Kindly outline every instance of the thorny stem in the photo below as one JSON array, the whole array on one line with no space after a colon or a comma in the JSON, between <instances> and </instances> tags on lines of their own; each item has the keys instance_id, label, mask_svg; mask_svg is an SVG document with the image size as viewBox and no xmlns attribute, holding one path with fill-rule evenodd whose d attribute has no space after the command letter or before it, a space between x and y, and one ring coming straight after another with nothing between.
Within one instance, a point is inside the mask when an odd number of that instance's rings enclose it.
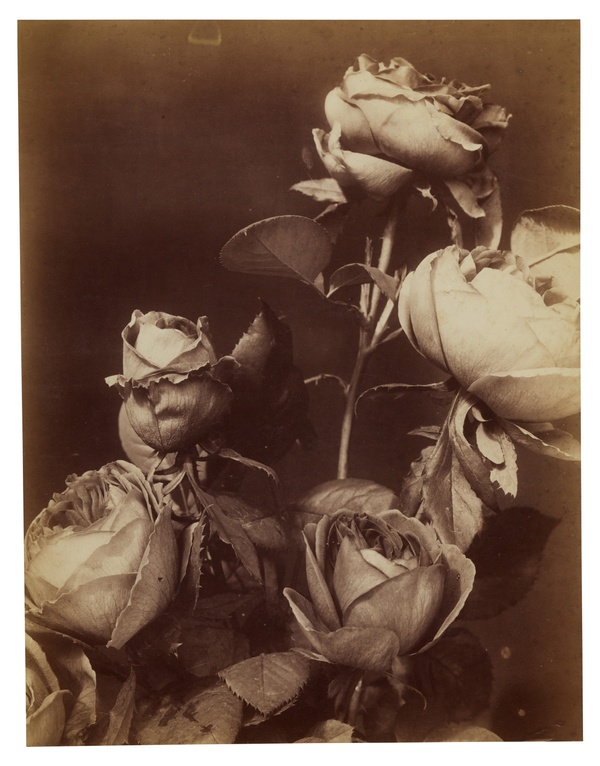
<instances>
[{"instance_id":1,"label":"thorny stem","mask_svg":"<svg viewBox=\"0 0 600 766\"><path fill-rule=\"evenodd\" d=\"M361 326L356 360L352 376L345 393L346 402L341 429L337 478L344 479L348 477L348 455L358 388L368 358L376 346L375 332L376 316L381 294L380 290L374 283L371 292L370 305L365 292L361 293L361 307L366 321ZM398 204L392 204L383 234L381 250L377 267L380 271L386 272L390 263L399 211ZM370 249L367 247L367 259L370 259Z\"/></svg>"}]
</instances>

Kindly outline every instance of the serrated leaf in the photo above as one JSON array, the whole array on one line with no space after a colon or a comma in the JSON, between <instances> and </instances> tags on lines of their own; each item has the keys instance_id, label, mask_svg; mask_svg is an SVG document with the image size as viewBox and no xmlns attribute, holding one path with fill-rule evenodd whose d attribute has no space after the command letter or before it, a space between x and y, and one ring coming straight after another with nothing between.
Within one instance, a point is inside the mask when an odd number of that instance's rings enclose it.
<instances>
[{"instance_id":1,"label":"serrated leaf","mask_svg":"<svg viewBox=\"0 0 600 766\"><path fill-rule=\"evenodd\" d=\"M182 547L180 581L180 592L185 591L193 601L194 607L197 602L201 587L203 556L205 545L205 521L204 516L200 521L192 523L185 528L181 536L182 540Z\"/></svg>"},{"instance_id":2,"label":"serrated leaf","mask_svg":"<svg viewBox=\"0 0 600 766\"><path fill-rule=\"evenodd\" d=\"M415 516L419 509L422 499L423 478L426 464L432 453L434 448L433 446L429 446L422 449L420 457L416 460L411 462L410 470L404 478L399 498L399 509L407 516ZM438 428L435 438L437 440L439 433Z\"/></svg>"},{"instance_id":3,"label":"serrated leaf","mask_svg":"<svg viewBox=\"0 0 600 766\"><path fill-rule=\"evenodd\" d=\"M407 393L412 391L426 393L436 400L444 402L455 396L454 390L453 392L446 381L427 384L409 384L399 383L381 384L370 388L364 391L357 399L355 409L357 409L359 402L364 399L379 396L392 396L395 398L401 398Z\"/></svg>"},{"instance_id":4,"label":"serrated leaf","mask_svg":"<svg viewBox=\"0 0 600 766\"><path fill-rule=\"evenodd\" d=\"M293 652L264 654L248 659L222 671L219 675L233 692L264 715L269 715L286 703L296 697L309 678L310 672L310 662L300 654Z\"/></svg>"},{"instance_id":5,"label":"serrated leaf","mask_svg":"<svg viewBox=\"0 0 600 766\"><path fill-rule=\"evenodd\" d=\"M362 263L351 263L343 266L333 273L330 279L329 289L326 296L330 298L337 292L344 287L372 282L376 284L384 295L390 300L395 301L399 284L399 280L383 272L378 268Z\"/></svg>"},{"instance_id":6,"label":"serrated leaf","mask_svg":"<svg viewBox=\"0 0 600 766\"><path fill-rule=\"evenodd\" d=\"M513 441L499 423L492 420L478 423L475 432L477 446L480 452L492 465L490 472L490 479L493 485L498 487L506 496L516 497L518 485L517 470L517 458L516 451Z\"/></svg>"},{"instance_id":7,"label":"serrated leaf","mask_svg":"<svg viewBox=\"0 0 600 766\"><path fill-rule=\"evenodd\" d=\"M546 542L558 521L530 508L509 508L488 519L482 531L474 540L467 554L475 565L477 573L473 589L461 613L461 618L468 619L488 618L498 614L516 603L526 595L536 579Z\"/></svg>"},{"instance_id":8,"label":"serrated leaf","mask_svg":"<svg viewBox=\"0 0 600 766\"><path fill-rule=\"evenodd\" d=\"M247 467L263 471L277 484L279 480L275 471L268 466L258 461L245 457L234 450L229 448L223 448L219 450L219 456L239 463Z\"/></svg>"},{"instance_id":9,"label":"serrated leaf","mask_svg":"<svg viewBox=\"0 0 600 766\"><path fill-rule=\"evenodd\" d=\"M314 199L319 202L326 202L339 204L346 203L347 199L342 189L339 184L334 178L326 178L310 180L299 182L290 187L290 190L299 192Z\"/></svg>"},{"instance_id":10,"label":"serrated leaf","mask_svg":"<svg viewBox=\"0 0 600 766\"><path fill-rule=\"evenodd\" d=\"M226 515L239 521L241 525L254 545L260 548L273 551L281 550L286 547L287 539L285 530L274 514L254 507L237 495L229 493L220 493L215 495L220 507Z\"/></svg>"},{"instance_id":11,"label":"serrated leaf","mask_svg":"<svg viewBox=\"0 0 600 766\"><path fill-rule=\"evenodd\" d=\"M133 732L139 744L148 745L171 744L183 745L198 744L230 744L234 742L241 727L242 713L242 701L230 692L224 683L219 680L207 686L205 681L199 681L165 695L152 698L140 704L139 713L135 718Z\"/></svg>"},{"instance_id":12,"label":"serrated leaf","mask_svg":"<svg viewBox=\"0 0 600 766\"><path fill-rule=\"evenodd\" d=\"M324 227L328 232L331 243L335 244L344 226L350 207L350 203L334 203L329 205L323 212L316 216L314 220Z\"/></svg>"},{"instance_id":13,"label":"serrated leaf","mask_svg":"<svg viewBox=\"0 0 600 766\"><path fill-rule=\"evenodd\" d=\"M520 256L525 260L534 276L554 276L562 289L573 298L578 298L580 290L580 268L579 259L580 237L580 210L567 206L557 205L522 212L512 232L510 246L512 251Z\"/></svg>"},{"instance_id":14,"label":"serrated leaf","mask_svg":"<svg viewBox=\"0 0 600 766\"><path fill-rule=\"evenodd\" d=\"M250 225L239 232L226 243L221 252L220 261L229 270L263 276L272 276L296 279L311 285L321 292L323 291L315 284L317 279L330 260L332 252L330 239L326 230L312 219L301 216L290 215L269 218Z\"/></svg>"},{"instance_id":15,"label":"serrated leaf","mask_svg":"<svg viewBox=\"0 0 600 766\"><path fill-rule=\"evenodd\" d=\"M258 582L262 582L262 576L260 562L254 545L238 520L229 518L220 507L217 501L213 498L214 502L206 507L212 528L216 531L221 539L233 547L237 557L246 569Z\"/></svg>"},{"instance_id":16,"label":"serrated leaf","mask_svg":"<svg viewBox=\"0 0 600 766\"><path fill-rule=\"evenodd\" d=\"M535 432L517 424L507 421L502 421L502 426L515 442L537 454L578 463L581 459L581 443L568 432L555 428L550 424L543 424L543 428L539 428L539 424L533 424L530 428L535 428Z\"/></svg>"}]
</instances>

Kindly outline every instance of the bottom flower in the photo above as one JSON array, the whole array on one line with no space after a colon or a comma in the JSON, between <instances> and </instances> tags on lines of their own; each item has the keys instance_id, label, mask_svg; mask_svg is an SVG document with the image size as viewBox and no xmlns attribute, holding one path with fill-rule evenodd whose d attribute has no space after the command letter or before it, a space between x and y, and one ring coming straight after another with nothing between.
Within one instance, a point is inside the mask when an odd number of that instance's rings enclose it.
<instances>
[{"instance_id":1,"label":"bottom flower","mask_svg":"<svg viewBox=\"0 0 600 766\"><path fill-rule=\"evenodd\" d=\"M396 656L420 652L431 646L457 617L472 589L475 572L474 564L455 546L439 543L432 529L396 510L387 511L377 516L341 510L332 516L305 527L306 571L310 600L288 587L284 592L293 613L316 658L365 670L387 671Z\"/></svg>"}]
</instances>

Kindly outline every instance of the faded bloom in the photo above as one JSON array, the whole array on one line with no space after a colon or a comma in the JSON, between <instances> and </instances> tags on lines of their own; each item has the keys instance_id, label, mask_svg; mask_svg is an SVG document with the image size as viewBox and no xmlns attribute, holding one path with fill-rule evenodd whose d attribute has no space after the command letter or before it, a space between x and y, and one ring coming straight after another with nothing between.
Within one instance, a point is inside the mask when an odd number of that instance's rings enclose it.
<instances>
[{"instance_id":1,"label":"faded bloom","mask_svg":"<svg viewBox=\"0 0 600 766\"><path fill-rule=\"evenodd\" d=\"M98 471L88 471L80 477L72 476L67 480L67 489L61 494L56 494L48 506L31 524L26 535L25 562L25 582L31 615L50 627L94 644L106 644L119 649L136 633L165 609L175 595L179 564L179 555L170 516L170 506L164 502L159 488L149 483L137 467L123 460L105 466Z\"/></svg>"},{"instance_id":2,"label":"faded bloom","mask_svg":"<svg viewBox=\"0 0 600 766\"><path fill-rule=\"evenodd\" d=\"M233 395L225 380L235 363L229 356L217 361L208 333L208 325L205 317L200 318L196 324L185 318L162 312L151 311L145 314L136 309L130 322L123 331L123 374L107 378L107 384L116 386L124 400L127 414L133 428L146 444L161 453L173 452L189 448L208 436L229 412Z\"/></svg>"},{"instance_id":3,"label":"faded bloom","mask_svg":"<svg viewBox=\"0 0 600 766\"><path fill-rule=\"evenodd\" d=\"M502 418L528 422L552 421L574 414L580 410L580 345L578 304L552 288L552 282L530 279L525 263L515 254L478 248L470 253L455 246L430 254L402 284L399 301L400 322L410 341L421 354L454 377L463 387L477 396Z\"/></svg>"},{"instance_id":4,"label":"faded bloom","mask_svg":"<svg viewBox=\"0 0 600 766\"><path fill-rule=\"evenodd\" d=\"M314 652L329 661L365 670L387 671L396 656L423 651L439 638L460 612L473 585L474 566L457 547L439 543L433 530L414 518L405 517L400 511L392 510L376 515L341 510L332 516L325 516L317 523L305 526L306 548L306 570L310 601L288 587L284 592L295 618Z\"/></svg>"},{"instance_id":5,"label":"faded bloom","mask_svg":"<svg viewBox=\"0 0 600 766\"><path fill-rule=\"evenodd\" d=\"M503 107L487 102L483 95L489 85L470 87L458 81L419 73L407 60L394 57L387 66L362 54L347 71L340 86L330 91L325 102L325 112L332 131L328 134L321 130L313 131L318 152L330 174L343 186L358 186L370 196L377 198L389 196L410 180L414 172L428 174L446 179L459 177L479 169L487 156L497 147L508 124L509 117Z\"/></svg>"}]
</instances>

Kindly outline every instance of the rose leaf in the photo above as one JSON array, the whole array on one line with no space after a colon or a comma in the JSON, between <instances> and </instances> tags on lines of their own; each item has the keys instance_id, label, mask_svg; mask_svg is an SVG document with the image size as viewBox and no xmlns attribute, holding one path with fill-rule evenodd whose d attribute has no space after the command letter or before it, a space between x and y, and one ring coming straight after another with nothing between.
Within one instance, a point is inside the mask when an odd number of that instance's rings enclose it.
<instances>
[{"instance_id":1,"label":"rose leaf","mask_svg":"<svg viewBox=\"0 0 600 766\"><path fill-rule=\"evenodd\" d=\"M347 286L367 283L371 281L374 282L384 295L390 300L395 301L399 284L399 280L395 277L389 275L376 268L363 263L351 263L343 266L336 271L331 276L327 297L330 298L338 291Z\"/></svg>"},{"instance_id":2,"label":"rose leaf","mask_svg":"<svg viewBox=\"0 0 600 766\"><path fill-rule=\"evenodd\" d=\"M472 719L477 713L488 706L492 688L492 672L491 661L488 654L474 635L462 628L451 628L429 649L423 653L415 656L412 683L425 697L429 712L447 721L463 721Z\"/></svg>"},{"instance_id":3,"label":"rose leaf","mask_svg":"<svg viewBox=\"0 0 600 766\"><path fill-rule=\"evenodd\" d=\"M135 698L136 681L135 672L131 670L130 675L120 689L113 707L108 714L108 719L105 724L106 728L100 742L94 742L94 744L106 745L123 745L128 744L130 730L133 718Z\"/></svg>"},{"instance_id":4,"label":"rose leaf","mask_svg":"<svg viewBox=\"0 0 600 766\"><path fill-rule=\"evenodd\" d=\"M322 743L352 743L354 730L350 724L334 719L328 719L317 724L309 731L306 737L295 741L299 743L315 742Z\"/></svg>"},{"instance_id":5,"label":"rose leaf","mask_svg":"<svg viewBox=\"0 0 600 766\"><path fill-rule=\"evenodd\" d=\"M258 509L250 505L238 495L230 493L220 493L215 496L219 506L228 517L236 519L241 525L254 545L265 550L281 550L286 547L287 541L285 530L276 516L262 509Z\"/></svg>"},{"instance_id":6,"label":"rose leaf","mask_svg":"<svg viewBox=\"0 0 600 766\"><path fill-rule=\"evenodd\" d=\"M181 665L187 672L199 677L214 675L231 664L238 662L246 658L249 652L248 641L243 634L230 628L215 627L207 625L200 625L195 621L189 621L188 625L183 628L180 638L181 644L178 649L177 656Z\"/></svg>"},{"instance_id":7,"label":"rose leaf","mask_svg":"<svg viewBox=\"0 0 600 766\"><path fill-rule=\"evenodd\" d=\"M238 558L251 576L255 578L258 582L262 582L262 574L259 559L254 545L239 521L230 517L223 511L215 498L214 502L206 507L212 527L216 530L221 539L232 546Z\"/></svg>"},{"instance_id":8,"label":"rose leaf","mask_svg":"<svg viewBox=\"0 0 600 766\"><path fill-rule=\"evenodd\" d=\"M510 437L518 444L535 453L548 457L577 462L581 461L581 445L578 440L566 431L555 428L550 424L533 424L529 430L515 423L508 421L502 421L502 425Z\"/></svg>"},{"instance_id":9,"label":"rose leaf","mask_svg":"<svg viewBox=\"0 0 600 766\"><path fill-rule=\"evenodd\" d=\"M221 263L229 270L263 276L271 276L291 278L313 285L319 292L323 292L316 284L317 279L330 260L332 251L329 235L321 225L309 218L290 215L266 219L253 224L243 229L231 238L222 249L220 256Z\"/></svg>"},{"instance_id":10,"label":"rose leaf","mask_svg":"<svg viewBox=\"0 0 600 766\"><path fill-rule=\"evenodd\" d=\"M520 256L525 260L534 276L551 276L555 277L561 289L574 298L578 299L580 291L580 269L579 260L580 238L580 211L575 208L559 205L524 211L517 221L512 233L510 246L512 251Z\"/></svg>"},{"instance_id":11,"label":"rose leaf","mask_svg":"<svg viewBox=\"0 0 600 766\"><path fill-rule=\"evenodd\" d=\"M361 393L357 400L355 407L356 410L360 401L364 399L379 396L388 395L397 399L402 397L407 393L411 391L427 393L432 399L441 403L445 403L452 399L455 393L451 391L446 381L427 384L411 384L399 383L381 384L370 388Z\"/></svg>"},{"instance_id":12,"label":"rose leaf","mask_svg":"<svg viewBox=\"0 0 600 766\"><path fill-rule=\"evenodd\" d=\"M535 582L546 542L558 521L531 508L509 508L487 519L483 531L474 539L467 556L474 562L477 573L473 589L461 613L461 618L468 619L488 618L497 615L523 598Z\"/></svg>"},{"instance_id":13,"label":"rose leaf","mask_svg":"<svg viewBox=\"0 0 600 766\"><path fill-rule=\"evenodd\" d=\"M162 696L155 696L139 704L139 712L134 722L133 733L139 744L155 745L162 744L230 744L234 742L241 727L242 713L242 701L230 692L222 681L214 681L208 686L204 679Z\"/></svg>"},{"instance_id":14,"label":"rose leaf","mask_svg":"<svg viewBox=\"0 0 600 766\"><path fill-rule=\"evenodd\" d=\"M295 652L284 652L282 653L263 654L243 661L220 672L219 676L224 680L231 691L264 715L269 715L296 697L310 677L310 660Z\"/></svg>"}]
</instances>

